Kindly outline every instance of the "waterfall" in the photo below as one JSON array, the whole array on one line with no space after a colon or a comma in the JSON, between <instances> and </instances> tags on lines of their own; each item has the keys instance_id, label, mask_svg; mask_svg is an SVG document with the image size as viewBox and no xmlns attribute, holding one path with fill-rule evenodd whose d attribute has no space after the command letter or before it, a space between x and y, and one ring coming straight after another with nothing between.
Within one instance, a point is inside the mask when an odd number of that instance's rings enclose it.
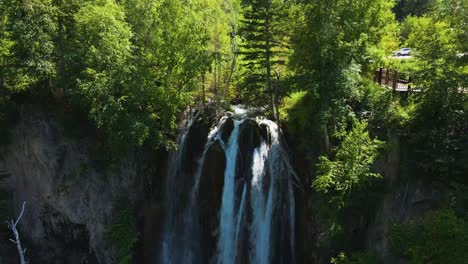
<instances>
[{"instance_id":1,"label":"waterfall","mask_svg":"<svg viewBox=\"0 0 468 264\"><path fill-rule=\"evenodd\" d=\"M159 252L161 263L217 263L224 264L247 263L295 263L295 220L294 181L296 177L282 140L280 130L274 122L260 118L248 118L246 109L235 108L236 114L228 113L212 128L204 116L195 117L182 131L178 140L179 149L171 154L166 184L165 218Z\"/></svg>"},{"instance_id":2,"label":"waterfall","mask_svg":"<svg viewBox=\"0 0 468 264\"><path fill-rule=\"evenodd\" d=\"M227 163L224 178L224 187L222 199L222 204L220 216L221 217L220 226L220 237L218 243L218 248L220 256L220 261L225 264L234 263L236 251L236 249L234 241L235 235L238 231L236 221L235 221L238 216L239 212L235 212L235 181L236 165L238 150L238 145L237 143L240 121L235 120L234 123L234 129L231 135L225 150L227 159Z\"/></svg>"}]
</instances>

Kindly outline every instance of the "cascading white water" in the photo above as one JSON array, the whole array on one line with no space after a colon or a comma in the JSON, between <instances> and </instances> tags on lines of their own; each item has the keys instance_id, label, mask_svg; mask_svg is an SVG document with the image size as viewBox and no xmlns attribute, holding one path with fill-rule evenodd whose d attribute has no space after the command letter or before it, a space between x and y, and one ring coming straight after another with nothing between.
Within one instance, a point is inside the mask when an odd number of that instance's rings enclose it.
<instances>
[{"instance_id":1,"label":"cascading white water","mask_svg":"<svg viewBox=\"0 0 468 264\"><path fill-rule=\"evenodd\" d=\"M251 239L252 247L256 249L251 252L251 259L253 259L256 264L269 263L269 234L271 226L271 209L273 197L272 188L274 188L274 184L271 184L268 192L264 192L263 190L265 182L265 160L267 159L269 147L266 142L262 142L260 147L254 150L253 163L252 171L253 175L251 186L251 204L254 209L253 212L253 218L251 230Z\"/></svg>"},{"instance_id":2,"label":"cascading white water","mask_svg":"<svg viewBox=\"0 0 468 264\"><path fill-rule=\"evenodd\" d=\"M227 161L224 178L224 186L222 200L222 205L220 215L221 219L220 224L220 237L218 243L220 262L227 264L234 263L236 254L235 240L237 221L235 221L237 214L235 211L235 179L236 165L238 150L238 146L237 141L239 130L240 121L234 121L234 128L227 145L225 149Z\"/></svg>"},{"instance_id":3,"label":"cascading white water","mask_svg":"<svg viewBox=\"0 0 468 264\"><path fill-rule=\"evenodd\" d=\"M178 204L173 201L178 199L179 192L177 189L178 183L177 179L184 174L182 169L184 165L182 157L186 151L187 143L187 135L192 122L188 122L188 124L182 132L179 138L179 151L171 153L170 163L168 177L166 184L166 203L168 208L166 218L162 239L161 260L162 263L194 263L197 258L198 244L196 231L198 223L196 198L198 193L201 170L201 166L204 162L205 153L212 139L217 136L219 125L212 129L208 135L206 144L201 158L197 163L197 167L195 175L195 181L190 193L189 206L181 212L179 211ZM220 121L220 125L224 122L225 118Z\"/></svg>"},{"instance_id":4,"label":"cascading white water","mask_svg":"<svg viewBox=\"0 0 468 264\"><path fill-rule=\"evenodd\" d=\"M251 262L260 264L265 263L270 263L270 255L271 245L270 241L272 238L271 232L273 231L272 222L276 208L281 202L281 193L277 192L277 185L287 183L287 185L290 213L288 216L290 219L290 239L289 239L291 250L294 250L294 222L294 213L295 207L292 181L295 175L293 170L282 147L280 142L278 125L270 120L258 119L257 122L264 125L268 128L270 135L270 144L262 140L261 146L254 150L253 164L252 173L253 171L251 202L253 209L253 217L251 231L251 246L256 249L251 252ZM268 188L265 192L266 182L270 182ZM294 262L293 258L289 261Z\"/></svg>"},{"instance_id":5,"label":"cascading white water","mask_svg":"<svg viewBox=\"0 0 468 264\"><path fill-rule=\"evenodd\" d=\"M218 263L223 264L246 263L271 263L273 258L295 264L294 248L295 236L295 207L293 183L295 175L287 154L282 145L279 128L274 122L263 119L247 119L243 109L241 115L234 115L241 120L231 120L232 126L227 137L223 126L233 117L228 115L223 117L217 126L208 133L205 145L193 174L189 178L180 167L185 166L183 156L187 143L191 138L188 134L188 128L181 137L179 153L174 155L170 165L168 185L180 185L180 181L191 179L192 185L187 203L180 201L181 193L172 186L167 186L168 193L166 197L168 203L162 240L161 263ZM222 193L217 197L220 201L218 213L207 216L217 224L206 232L206 212L201 221L202 210L199 204L201 184L206 168L214 165L205 161L212 144L218 144L225 157L224 175L219 174L215 177L224 177L222 184ZM213 249L206 250L209 254L204 254L204 247L211 242L205 240L211 240ZM253 134L254 142L244 140ZM241 140L245 146L240 148ZM289 234L286 238L280 234ZM249 122L254 126L247 127ZM264 130L262 135L260 126Z\"/></svg>"}]
</instances>

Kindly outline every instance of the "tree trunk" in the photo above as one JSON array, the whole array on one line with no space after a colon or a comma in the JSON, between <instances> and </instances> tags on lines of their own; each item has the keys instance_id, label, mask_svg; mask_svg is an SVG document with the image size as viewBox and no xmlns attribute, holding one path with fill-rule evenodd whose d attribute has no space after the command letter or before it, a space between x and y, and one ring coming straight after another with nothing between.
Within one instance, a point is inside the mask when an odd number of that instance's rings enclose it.
<instances>
[{"instance_id":1,"label":"tree trunk","mask_svg":"<svg viewBox=\"0 0 468 264\"><path fill-rule=\"evenodd\" d=\"M232 49L233 55L231 63L230 71L228 77L226 81L225 88L225 92L224 97L226 97L226 94L229 90L229 88L233 73L234 73L237 61L238 52L237 43L237 24L234 23L230 26L232 26Z\"/></svg>"},{"instance_id":2,"label":"tree trunk","mask_svg":"<svg viewBox=\"0 0 468 264\"><path fill-rule=\"evenodd\" d=\"M16 221L12 220L11 219L8 223L9 228L13 231L14 240L10 239L10 241L11 241L16 244L16 245L20 260L20 264L27 264L27 262L25 256L25 249L23 249L21 243L19 235L17 228L17 226L19 222L20 221L25 209L25 202L23 202L22 209Z\"/></svg>"},{"instance_id":3,"label":"tree trunk","mask_svg":"<svg viewBox=\"0 0 468 264\"><path fill-rule=\"evenodd\" d=\"M267 86L267 90L266 92L270 94L270 103L269 107L270 111L270 118L274 120L276 115L275 116L274 97L274 93L272 88L271 75L271 47L270 38L271 38L270 34L271 18L269 13L270 9L270 2L268 2L267 5L267 17L265 25L266 31L266 46L265 44L266 50L265 56L266 62L266 70Z\"/></svg>"},{"instance_id":4,"label":"tree trunk","mask_svg":"<svg viewBox=\"0 0 468 264\"><path fill-rule=\"evenodd\" d=\"M202 77L202 105L204 109L205 106L206 99L205 88L205 75L203 72Z\"/></svg>"},{"instance_id":5,"label":"tree trunk","mask_svg":"<svg viewBox=\"0 0 468 264\"><path fill-rule=\"evenodd\" d=\"M279 73L275 71L276 75L276 80L274 92L274 104L276 115L275 117L276 121L278 124L279 125L280 120L279 103L279 99L280 81L280 75Z\"/></svg>"}]
</instances>

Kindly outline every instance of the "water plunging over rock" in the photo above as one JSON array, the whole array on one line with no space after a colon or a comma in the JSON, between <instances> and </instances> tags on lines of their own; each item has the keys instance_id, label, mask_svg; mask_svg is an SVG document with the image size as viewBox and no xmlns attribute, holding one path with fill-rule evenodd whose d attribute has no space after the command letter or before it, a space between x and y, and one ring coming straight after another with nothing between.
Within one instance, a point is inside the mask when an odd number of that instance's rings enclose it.
<instances>
[{"instance_id":1,"label":"water plunging over rock","mask_svg":"<svg viewBox=\"0 0 468 264\"><path fill-rule=\"evenodd\" d=\"M248 112L243 109L234 107L236 114L227 113L209 132L210 123L198 114L180 135L178 151L173 153L166 182L166 210L162 244L160 246L160 259L162 263L295 263L295 207L293 183L296 175L290 164L288 155L284 149L279 128L273 121L257 118L247 118Z\"/></svg>"}]
</instances>

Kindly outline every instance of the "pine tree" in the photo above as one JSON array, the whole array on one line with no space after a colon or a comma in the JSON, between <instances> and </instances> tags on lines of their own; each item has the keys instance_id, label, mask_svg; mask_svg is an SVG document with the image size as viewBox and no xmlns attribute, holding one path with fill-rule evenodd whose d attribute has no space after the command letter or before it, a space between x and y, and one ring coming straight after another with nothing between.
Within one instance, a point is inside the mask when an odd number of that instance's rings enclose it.
<instances>
[{"instance_id":1,"label":"pine tree","mask_svg":"<svg viewBox=\"0 0 468 264\"><path fill-rule=\"evenodd\" d=\"M244 81L242 85L241 92L242 98L250 103L253 102L260 105L269 103L269 110L272 117L278 118L278 111L274 109L278 103L280 94L279 83L281 65L285 65L285 58L288 52L286 23L287 15L287 4L280 0L252 0L245 3L244 8L241 32L243 39L240 53L243 57L245 63L246 71L244 75Z\"/></svg>"}]
</instances>

